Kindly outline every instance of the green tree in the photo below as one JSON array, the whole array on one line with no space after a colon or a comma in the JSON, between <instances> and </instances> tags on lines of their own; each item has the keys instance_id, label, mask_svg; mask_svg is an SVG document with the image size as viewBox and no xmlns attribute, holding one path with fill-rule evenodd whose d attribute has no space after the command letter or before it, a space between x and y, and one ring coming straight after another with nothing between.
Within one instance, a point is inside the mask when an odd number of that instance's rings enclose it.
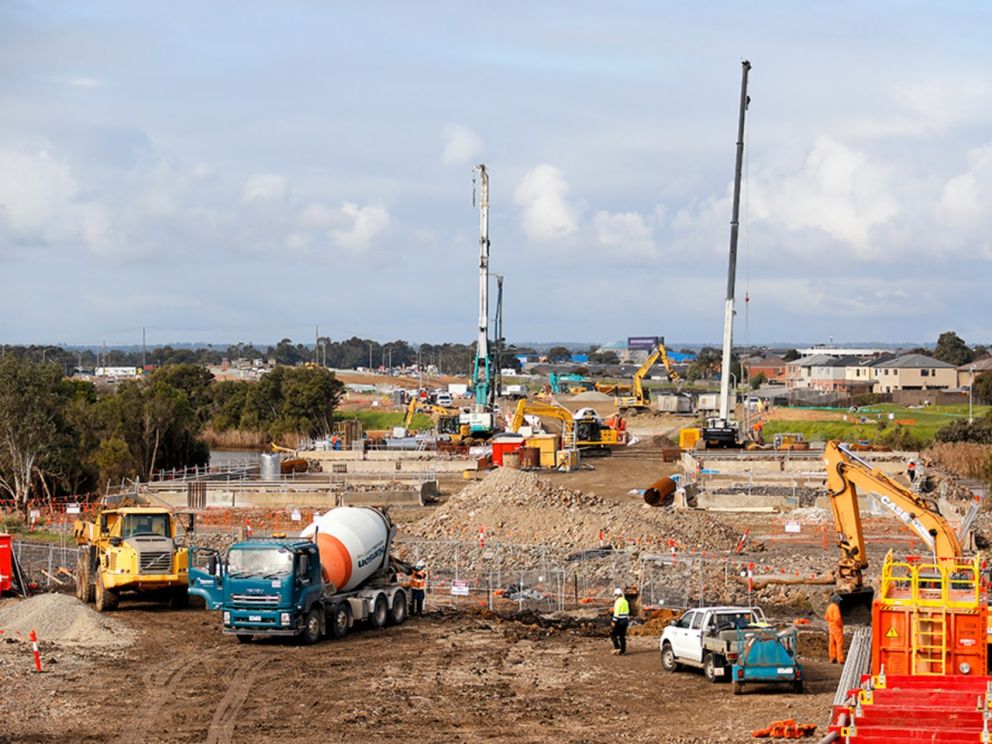
<instances>
[{"instance_id":1,"label":"green tree","mask_svg":"<svg viewBox=\"0 0 992 744\"><path fill-rule=\"evenodd\" d=\"M940 334L933 355L937 359L958 366L971 362L974 358L974 354L964 341L954 331L948 331Z\"/></svg>"},{"instance_id":2,"label":"green tree","mask_svg":"<svg viewBox=\"0 0 992 744\"><path fill-rule=\"evenodd\" d=\"M548 358L550 362L563 362L571 360L571 352L568 348L561 346L555 346L550 349L548 353Z\"/></svg>"},{"instance_id":3,"label":"green tree","mask_svg":"<svg viewBox=\"0 0 992 744\"><path fill-rule=\"evenodd\" d=\"M751 379L750 384L750 388L753 390L757 390L759 387L767 382L767 379L764 373L759 373Z\"/></svg>"},{"instance_id":4,"label":"green tree","mask_svg":"<svg viewBox=\"0 0 992 744\"><path fill-rule=\"evenodd\" d=\"M173 388L183 391L196 412L199 420L205 422L209 414L209 407L210 397L208 391L214 380L212 373L202 365L194 364L178 364L157 369L152 379L157 382L161 382Z\"/></svg>"},{"instance_id":5,"label":"green tree","mask_svg":"<svg viewBox=\"0 0 992 744\"><path fill-rule=\"evenodd\" d=\"M789 362L797 360L801 357L800 353L795 349L789 349L782 357L784 361Z\"/></svg>"},{"instance_id":6,"label":"green tree","mask_svg":"<svg viewBox=\"0 0 992 744\"><path fill-rule=\"evenodd\" d=\"M976 375L973 384L973 396L975 401L979 403L988 405L992 404L992 372L983 372Z\"/></svg>"},{"instance_id":7,"label":"green tree","mask_svg":"<svg viewBox=\"0 0 992 744\"><path fill-rule=\"evenodd\" d=\"M24 359L10 356L0 359L0 489L23 508L39 488L47 495L51 494L50 482L64 481L75 461L74 446L78 440L65 416L74 389L63 382L62 371L57 365L33 363Z\"/></svg>"}]
</instances>

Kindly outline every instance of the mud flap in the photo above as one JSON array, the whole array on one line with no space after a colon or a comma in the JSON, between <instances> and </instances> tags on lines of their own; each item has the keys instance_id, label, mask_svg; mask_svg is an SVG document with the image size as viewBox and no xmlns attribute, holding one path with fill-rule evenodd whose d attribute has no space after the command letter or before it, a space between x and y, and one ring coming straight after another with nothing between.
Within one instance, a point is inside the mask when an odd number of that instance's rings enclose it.
<instances>
[{"instance_id":1,"label":"mud flap","mask_svg":"<svg viewBox=\"0 0 992 744\"><path fill-rule=\"evenodd\" d=\"M854 624L871 625L871 610L874 597L874 589L868 586L856 591L838 594L841 598L840 608L842 618L845 624Z\"/></svg>"}]
</instances>

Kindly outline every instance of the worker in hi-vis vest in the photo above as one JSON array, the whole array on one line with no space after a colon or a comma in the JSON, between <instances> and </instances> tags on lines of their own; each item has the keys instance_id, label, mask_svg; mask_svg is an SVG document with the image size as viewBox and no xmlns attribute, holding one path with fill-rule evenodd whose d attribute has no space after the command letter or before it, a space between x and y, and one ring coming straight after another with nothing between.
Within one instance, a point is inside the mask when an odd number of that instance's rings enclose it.
<instances>
[{"instance_id":1,"label":"worker in hi-vis vest","mask_svg":"<svg viewBox=\"0 0 992 744\"><path fill-rule=\"evenodd\" d=\"M423 615L427 576L425 561L419 560L416 564L414 570L411 575L411 583L412 605L411 614L416 615Z\"/></svg>"},{"instance_id":2,"label":"worker in hi-vis vest","mask_svg":"<svg viewBox=\"0 0 992 744\"><path fill-rule=\"evenodd\" d=\"M825 618L828 625L829 637L829 658L831 663L844 663L843 640L843 622L840 609L841 597L838 595L833 595L826 611Z\"/></svg>"},{"instance_id":3,"label":"worker in hi-vis vest","mask_svg":"<svg viewBox=\"0 0 992 744\"><path fill-rule=\"evenodd\" d=\"M624 655L626 652L626 635L630 613L629 604L621 588L615 588L614 593L615 600L614 602L610 637L614 648L612 652L615 655Z\"/></svg>"}]
</instances>

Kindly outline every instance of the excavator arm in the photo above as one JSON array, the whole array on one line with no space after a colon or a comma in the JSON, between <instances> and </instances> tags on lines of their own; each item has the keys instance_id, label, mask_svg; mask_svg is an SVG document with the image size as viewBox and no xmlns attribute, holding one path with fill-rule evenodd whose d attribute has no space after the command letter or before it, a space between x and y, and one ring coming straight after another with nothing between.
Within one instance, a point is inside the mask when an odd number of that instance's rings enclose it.
<instances>
[{"instance_id":1,"label":"excavator arm","mask_svg":"<svg viewBox=\"0 0 992 744\"><path fill-rule=\"evenodd\" d=\"M922 540L936 561L961 558L962 549L955 532L936 508L856 455L844 444L833 441L827 443L824 454L827 474L827 487L842 555L838 565L838 580L846 589L853 591L863 587L862 571L868 566L858 500L858 490L876 495L880 503Z\"/></svg>"},{"instance_id":2,"label":"excavator arm","mask_svg":"<svg viewBox=\"0 0 992 744\"><path fill-rule=\"evenodd\" d=\"M525 415L528 414L545 417L555 418L561 421L566 431L570 431L573 425L573 418L571 412L560 406L527 399L523 399L519 401L509 428L511 432L517 433L524 422Z\"/></svg>"},{"instance_id":3,"label":"excavator arm","mask_svg":"<svg viewBox=\"0 0 992 744\"><path fill-rule=\"evenodd\" d=\"M648 405L649 401L643 390L643 380L654 365L661 360L670 381L677 382L682 379L674 369L667 354L667 350L662 339L633 376L632 383L632 396L643 405Z\"/></svg>"},{"instance_id":4,"label":"excavator arm","mask_svg":"<svg viewBox=\"0 0 992 744\"><path fill-rule=\"evenodd\" d=\"M403 427L409 431L418 403L418 398L415 396L410 399L403 422Z\"/></svg>"}]
</instances>

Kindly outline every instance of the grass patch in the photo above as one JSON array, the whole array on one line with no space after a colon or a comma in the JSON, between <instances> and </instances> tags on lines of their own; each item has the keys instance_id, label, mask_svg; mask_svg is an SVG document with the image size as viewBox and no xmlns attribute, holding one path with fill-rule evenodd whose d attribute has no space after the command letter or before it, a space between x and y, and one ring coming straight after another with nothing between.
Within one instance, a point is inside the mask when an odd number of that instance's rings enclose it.
<instances>
[{"instance_id":1,"label":"grass patch","mask_svg":"<svg viewBox=\"0 0 992 744\"><path fill-rule=\"evenodd\" d=\"M861 440L882 444L892 439L896 430L901 427L924 447L932 443L937 431L953 421L968 418L968 404L908 408L892 404L879 404L862 408L854 414L839 410L835 421L811 421L777 420L767 422L763 429L763 435L766 441L770 441L776 433L800 432L809 441L823 441L834 439L851 442ZM988 406L974 406L975 418L985 415L992 407ZM896 421L912 422L897 426ZM861 418L867 419L869 423L859 423ZM845 414L849 420L843 421Z\"/></svg>"},{"instance_id":2,"label":"grass patch","mask_svg":"<svg viewBox=\"0 0 992 744\"><path fill-rule=\"evenodd\" d=\"M355 420L361 420L364 431L373 430L386 430L402 426L405 418L405 412L394 412L371 410L358 410L360 411L334 412L334 421ZM433 422L430 416L415 412L411 425L412 429L420 431L433 429Z\"/></svg>"}]
</instances>

